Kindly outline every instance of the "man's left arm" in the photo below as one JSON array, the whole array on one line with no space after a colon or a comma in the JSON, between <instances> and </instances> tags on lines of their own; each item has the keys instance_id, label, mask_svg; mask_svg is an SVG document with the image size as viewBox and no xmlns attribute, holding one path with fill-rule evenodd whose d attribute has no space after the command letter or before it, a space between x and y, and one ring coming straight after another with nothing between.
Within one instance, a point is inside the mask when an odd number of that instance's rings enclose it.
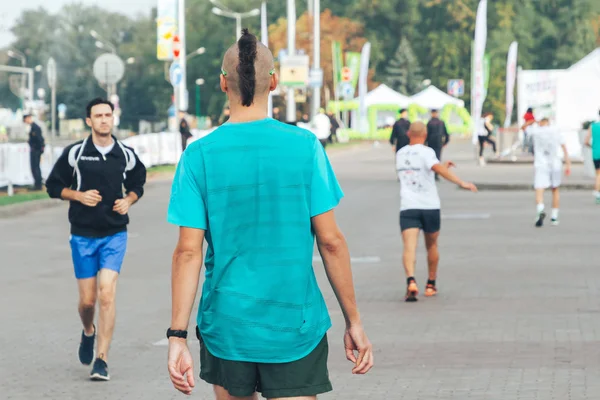
<instances>
[{"instance_id":1,"label":"man's left arm","mask_svg":"<svg viewBox=\"0 0 600 400\"><path fill-rule=\"evenodd\" d=\"M443 144L444 146L448 144L450 139L449 133L448 133L445 122L442 121L443 135L443 140L444 140Z\"/></svg>"},{"instance_id":2,"label":"man's left arm","mask_svg":"<svg viewBox=\"0 0 600 400\"><path fill-rule=\"evenodd\" d=\"M144 195L144 187L146 180L147 171L144 165L139 159L137 155L134 151L130 150L134 158L131 162L135 162L135 164L131 170L126 173L124 184L126 192L126 197L122 199L117 199L112 210L123 215L127 214L129 208L139 200Z\"/></svg>"},{"instance_id":3,"label":"man's left arm","mask_svg":"<svg viewBox=\"0 0 600 400\"><path fill-rule=\"evenodd\" d=\"M564 155L565 167L565 174L566 176L570 176L571 172L571 163L566 145L567 144L563 142L561 145Z\"/></svg>"}]
</instances>

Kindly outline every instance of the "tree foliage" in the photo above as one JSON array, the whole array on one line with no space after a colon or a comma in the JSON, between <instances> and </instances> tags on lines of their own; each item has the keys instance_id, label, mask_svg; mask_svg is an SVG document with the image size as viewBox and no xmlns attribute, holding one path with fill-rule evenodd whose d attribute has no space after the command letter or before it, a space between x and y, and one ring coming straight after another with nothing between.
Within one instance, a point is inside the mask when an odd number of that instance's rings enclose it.
<instances>
[{"instance_id":1,"label":"tree foliage","mask_svg":"<svg viewBox=\"0 0 600 400\"><path fill-rule=\"evenodd\" d=\"M387 85L395 90L408 95L415 94L420 88L422 80L421 70L418 59L416 57L408 40L405 36L401 40L393 59L390 62L386 68L385 73Z\"/></svg>"},{"instance_id":2,"label":"tree foliage","mask_svg":"<svg viewBox=\"0 0 600 400\"><path fill-rule=\"evenodd\" d=\"M86 99L105 93L93 77L92 66L95 59L107 49L98 49L88 30L93 29L116 46L118 55L125 59L135 56L136 62L127 66L125 76L118 86L123 111L122 122L126 127L135 128L139 119L164 119L171 103L172 87L165 78L165 65L156 59L156 35L155 14L151 12L132 18L97 7L82 6L75 1L53 15L43 8L24 11L13 28L16 39L11 47L26 53L28 66L45 65L51 55L57 60L59 85L57 101L68 105L68 118L83 117ZM367 40L372 43L371 78L378 82L384 82L393 76L394 62L407 64L400 55L410 53L406 50L398 51L401 38L405 38L415 56L414 64L421 67L422 77L444 90L449 79L463 78L467 84L464 100L470 102L470 84L471 48L478 0L321 0L322 14L321 60L326 84L331 87L331 40L340 40L344 51L359 51ZM503 118L506 56L510 42L519 41L519 65L526 69L566 68L600 45L600 0L496 0L488 2L488 34L487 51L491 59L490 83L485 108L494 112L498 118ZM187 26L187 52L204 46L207 53L189 60L187 82L190 95L190 113L196 108L194 92L196 78L203 78L206 83L202 88L201 109L204 115L218 116L226 99L219 86L219 70L223 53L235 40L235 20L214 15L211 11L212 5L208 0L188 0L186 4ZM268 0L270 44L275 54L287 45L286 1ZM297 1L297 47L312 55L312 18L306 13L308 1ZM8 89L7 74L0 74L0 101L4 106L18 107L18 100ZM261 0L220 0L226 7L236 11L247 11L261 5ZM244 26L260 34L260 17L251 17L243 20ZM47 87L45 72L36 73L36 87ZM407 83L398 84L397 88L410 94L413 90L410 77ZM6 58L6 53L0 53L0 63L21 64L18 60Z\"/></svg>"}]
</instances>

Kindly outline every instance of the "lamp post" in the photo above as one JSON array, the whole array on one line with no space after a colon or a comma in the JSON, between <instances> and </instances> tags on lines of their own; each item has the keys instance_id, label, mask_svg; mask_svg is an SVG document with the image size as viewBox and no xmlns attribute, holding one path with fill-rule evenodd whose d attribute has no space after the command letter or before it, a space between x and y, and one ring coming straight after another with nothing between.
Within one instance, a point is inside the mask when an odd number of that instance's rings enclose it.
<instances>
[{"instance_id":1,"label":"lamp post","mask_svg":"<svg viewBox=\"0 0 600 400\"><path fill-rule=\"evenodd\" d=\"M109 47L112 53L117 53L116 47L110 42L100 35L97 31L93 30L90 30L90 34L95 40L96 38L96 46L99 48L103 48L104 46L105 45Z\"/></svg>"},{"instance_id":2,"label":"lamp post","mask_svg":"<svg viewBox=\"0 0 600 400\"><path fill-rule=\"evenodd\" d=\"M200 78L196 80L196 115L198 120L201 116L201 106L200 102L201 100L201 95L200 86L204 85L205 81L204 79Z\"/></svg>"},{"instance_id":3,"label":"lamp post","mask_svg":"<svg viewBox=\"0 0 600 400\"><path fill-rule=\"evenodd\" d=\"M206 51L205 47L201 47L196 50L186 55L186 61L188 61L193 58L199 55L205 54Z\"/></svg>"},{"instance_id":4,"label":"lamp post","mask_svg":"<svg viewBox=\"0 0 600 400\"><path fill-rule=\"evenodd\" d=\"M216 15L234 19L236 20L236 39L241 37L242 25L242 19L249 17L257 16L261 13L260 9L256 8L244 13L236 12L229 9L217 0L210 0L215 7L212 8L212 12Z\"/></svg>"},{"instance_id":5,"label":"lamp post","mask_svg":"<svg viewBox=\"0 0 600 400\"><path fill-rule=\"evenodd\" d=\"M12 49L7 51L8 56L12 58L19 59L21 62L23 68L27 67L26 66L26 56L22 52ZM21 107L24 111L25 101L24 97L25 95L24 91L25 85L25 81L26 77L23 74L21 81L21 88L20 93ZM33 100L33 88L30 88L31 96L30 100Z\"/></svg>"}]
</instances>

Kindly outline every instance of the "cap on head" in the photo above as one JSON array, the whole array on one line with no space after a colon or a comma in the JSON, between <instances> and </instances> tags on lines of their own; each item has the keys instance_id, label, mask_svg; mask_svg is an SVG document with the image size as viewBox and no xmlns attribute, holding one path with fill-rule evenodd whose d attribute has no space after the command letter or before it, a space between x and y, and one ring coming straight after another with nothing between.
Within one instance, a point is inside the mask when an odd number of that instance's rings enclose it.
<instances>
[{"instance_id":1,"label":"cap on head","mask_svg":"<svg viewBox=\"0 0 600 400\"><path fill-rule=\"evenodd\" d=\"M227 51L224 58L222 66L222 74L227 82L227 88L236 95L240 97L242 105L247 107L251 106L254 102L255 95L264 95L268 93L271 85L271 79L274 73L274 59L269 49L257 40L256 36L248 32L248 29L243 29L241 37L236 44L230 47Z\"/></svg>"}]
</instances>

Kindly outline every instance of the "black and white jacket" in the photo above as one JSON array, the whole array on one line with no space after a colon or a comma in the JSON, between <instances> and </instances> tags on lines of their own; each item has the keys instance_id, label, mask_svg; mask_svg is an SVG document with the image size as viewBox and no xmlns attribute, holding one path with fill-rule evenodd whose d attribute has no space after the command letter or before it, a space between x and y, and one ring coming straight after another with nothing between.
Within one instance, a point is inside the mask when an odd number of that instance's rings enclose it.
<instances>
[{"instance_id":1,"label":"black and white jacket","mask_svg":"<svg viewBox=\"0 0 600 400\"><path fill-rule=\"evenodd\" d=\"M51 198L61 198L62 191L66 188L83 192L90 190L98 190L103 200L95 207L89 207L74 201L70 202L69 217L72 235L88 237L106 237L126 230L129 219L128 215L121 215L113 211L115 201L124 197L123 186L127 194L134 191L140 199L143 194L146 177L146 168L132 149L124 145L114 137L115 144L111 151L104 156L97 150L90 136L84 140L77 142L67 147L55 164L46 182L47 191Z\"/></svg>"}]
</instances>

